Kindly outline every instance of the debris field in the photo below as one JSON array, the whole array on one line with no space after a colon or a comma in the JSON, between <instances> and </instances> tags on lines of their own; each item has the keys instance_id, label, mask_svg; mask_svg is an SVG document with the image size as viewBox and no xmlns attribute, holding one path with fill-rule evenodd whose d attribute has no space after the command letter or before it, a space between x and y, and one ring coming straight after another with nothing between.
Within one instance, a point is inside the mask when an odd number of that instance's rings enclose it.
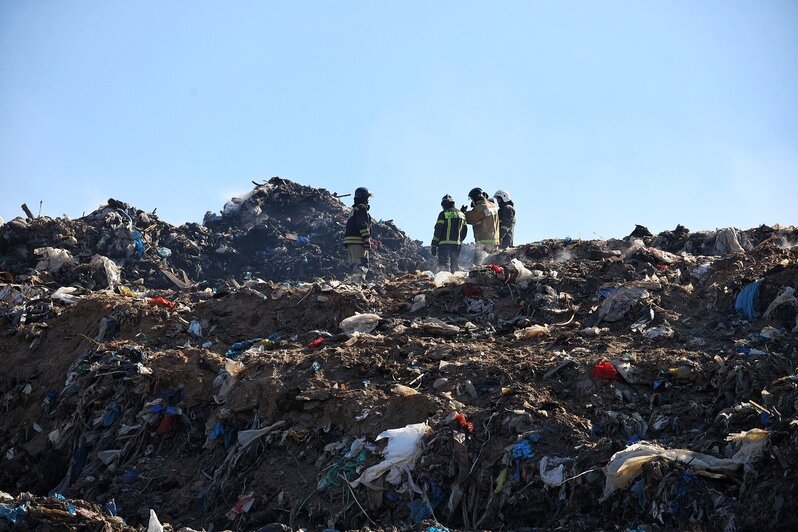
<instances>
[{"instance_id":1,"label":"debris field","mask_svg":"<svg viewBox=\"0 0 798 532\"><path fill-rule=\"evenodd\" d=\"M375 224L374 274L367 285L349 284L340 241L348 208L332 193L275 178L198 223L175 227L117 200L80 219L18 218L0 225L0 395L0 530L485 530L798 530L798 297L798 231L790 226L693 233L682 227L653 236L641 225L627 238L603 241L545 240L493 254L488 263L453 274L432 272L429 253L390 222Z\"/></svg>"}]
</instances>

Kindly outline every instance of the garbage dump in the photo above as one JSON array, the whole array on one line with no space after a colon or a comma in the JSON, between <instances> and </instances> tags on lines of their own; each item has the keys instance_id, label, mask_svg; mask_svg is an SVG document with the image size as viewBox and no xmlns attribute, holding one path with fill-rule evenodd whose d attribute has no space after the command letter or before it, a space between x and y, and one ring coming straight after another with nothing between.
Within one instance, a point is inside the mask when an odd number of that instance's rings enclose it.
<instances>
[{"instance_id":1,"label":"garbage dump","mask_svg":"<svg viewBox=\"0 0 798 532\"><path fill-rule=\"evenodd\" d=\"M116 202L79 220L12 220L1 227L0 351L5 369L0 375L3 410L0 433L0 526L29 530L345 530L349 529L464 530L701 530L798 529L798 298L798 232L793 226L694 234L684 231L603 241L548 240L493 254L485 264L444 279L423 270L401 271L399 255L424 265L422 250L396 228L394 244L383 232L384 260L378 282L350 285L335 258L322 256L337 244L333 229L346 211L332 195L274 179L205 224L172 228L151 215ZM253 260L248 251L284 244L284 265L303 255L282 239L293 232L316 246L303 272ZM302 218L279 210L308 195L307 217L330 214L315 232L300 230Z\"/></svg>"},{"instance_id":2,"label":"garbage dump","mask_svg":"<svg viewBox=\"0 0 798 532\"><path fill-rule=\"evenodd\" d=\"M189 223L176 227L159 220L155 212L148 213L115 199L91 213L78 219L39 217L26 219L18 217L0 226L0 269L18 275L34 267L42 281L67 285L75 283L90 289L113 287L116 281L115 267L119 267L129 281L150 288L174 288L203 287L225 278L260 278L278 281L307 281L319 277L342 278L349 272L342 244L342 235L350 209L339 197L326 190L309 187L275 177L226 203L219 214L207 213L203 225ZM391 221L378 220L372 227L372 248L370 270L373 277L418 270L427 258L419 242L412 240Z\"/></svg>"}]
</instances>

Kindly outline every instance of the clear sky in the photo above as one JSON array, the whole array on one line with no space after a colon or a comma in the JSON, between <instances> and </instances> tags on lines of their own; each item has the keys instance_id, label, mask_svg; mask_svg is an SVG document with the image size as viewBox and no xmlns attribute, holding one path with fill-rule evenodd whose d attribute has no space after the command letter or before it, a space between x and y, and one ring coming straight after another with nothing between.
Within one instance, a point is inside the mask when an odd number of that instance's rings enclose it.
<instances>
[{"instance_id":1,"label":"clear sky","mask_svg":"<svg viewBox=\"0 0 798 532\"><path fill-rule=\"evenodd\" d=\"M171 222L201 221L204 212L220 210L227 198L252 188L250 181L279 176L344 194L363 184L374 190L372 216L393 220L412 236L429 243L441 196L452 193L460 205L472 187L509 190L518 208L517 243L552 237L624 237L640 222L656 232L683 224L692 230L798 223L798 2L791 0L421 1L81 1L0 1L0 218L22 215L21 202L44 214L77 217L114 196Z\"/></svg>"}]
</instances>

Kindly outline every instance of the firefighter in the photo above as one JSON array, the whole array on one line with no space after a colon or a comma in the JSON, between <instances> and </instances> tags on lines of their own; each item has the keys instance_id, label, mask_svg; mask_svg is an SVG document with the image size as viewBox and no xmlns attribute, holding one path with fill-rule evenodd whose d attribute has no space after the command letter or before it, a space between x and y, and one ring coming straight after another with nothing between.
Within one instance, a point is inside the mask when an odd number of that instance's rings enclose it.
<instances>
[{"instance_id":1,"label":"firefighter","mask_svg":"<svg viewBox=\"0 0 798 532\"><path fill-rule=\"evenodd\" d=\"M508 192L500 188L494 195L498 203L499 221L500 228L499 233L499 245L501 249L506 249L513 246L514 230L516 218L516 214L513 201L512 201Z\"/></svg>"},{"instance_id":2,"label":"firefighter","mask_svg":"<svg viewBox=\"0 0 798 532\"><path fill-rule=\"evenodd\" d=\"M344 245L347 251L348 263L352 272L352 282L361 283L365 282L369 266L369 252L371 245L371 227L373 220L369 213L369 197L372 195L366 187L360 187L355 190L352 213L347 221L344 238Z\"/></svg>"},{"instance_id":3,"label":"firefighter","mask_svg":"<svg viewBox=\"0 0 798 532\"><path fill-rule=\"evenodd\" d=\"M467 234L467 227L464 213L455 207L455 202L452 196L447 194L442 198L441 203L442 210L439 214L435 225L431 248L432 255L438 257L439 272L448 269L452 274L460 269L458 262L462 243Z\"/></svg>"},{"instance_id":4,"label":"firefighter","mask_svg":"<svg viewBox=\"0 0 798 532\"><path fill-rule=\"evenodd\" d=\"M464 206L460 209L465 215L467 224L474 226L475 245L475 264L481 264L488 255L498 250L499 238L499 225L498 210L495 203L479 188L473 188L468 195L472 202L470 211Z\"/></svg>"}]
</instances>

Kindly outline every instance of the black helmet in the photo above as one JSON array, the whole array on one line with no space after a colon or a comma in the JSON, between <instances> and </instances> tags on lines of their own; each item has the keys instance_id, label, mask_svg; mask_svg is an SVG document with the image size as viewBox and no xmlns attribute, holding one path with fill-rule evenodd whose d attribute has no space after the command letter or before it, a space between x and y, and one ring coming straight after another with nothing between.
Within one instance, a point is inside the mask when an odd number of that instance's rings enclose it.
<instances>
[{"instance_id":1,"label":"black helmet","mask_svg":"<svg viewBox=\"0 0 798 532\"><path fill-rule=\"evenodd\" d=\"M468 197L473 201L476 201L483 198L483 192L481 188L477 187L478 188L474 188L468 193Z\"/></svg>"},{"instance_id":2,"label":"black helmet","mask_svg":"<svg viewBox=\"0 0 798 532\"><path fill-rule=\"evenodd\" d=\"M451 207L454 206L455 202L452 196L448 194L442 198L441 202L441 206L445 208Z\"/></svg>"},{"instance_id":3,"label":"black helmet","mask_svg":"<svg viewBox=\"0 0 798 532\"><path fill-rule=\"evenodd\" d=\"M354 200L357 202L361 201L365 202L372 195L368 189L364 187L360 187L355 190L354 196Z\"/></svg>"}]
</instances>

